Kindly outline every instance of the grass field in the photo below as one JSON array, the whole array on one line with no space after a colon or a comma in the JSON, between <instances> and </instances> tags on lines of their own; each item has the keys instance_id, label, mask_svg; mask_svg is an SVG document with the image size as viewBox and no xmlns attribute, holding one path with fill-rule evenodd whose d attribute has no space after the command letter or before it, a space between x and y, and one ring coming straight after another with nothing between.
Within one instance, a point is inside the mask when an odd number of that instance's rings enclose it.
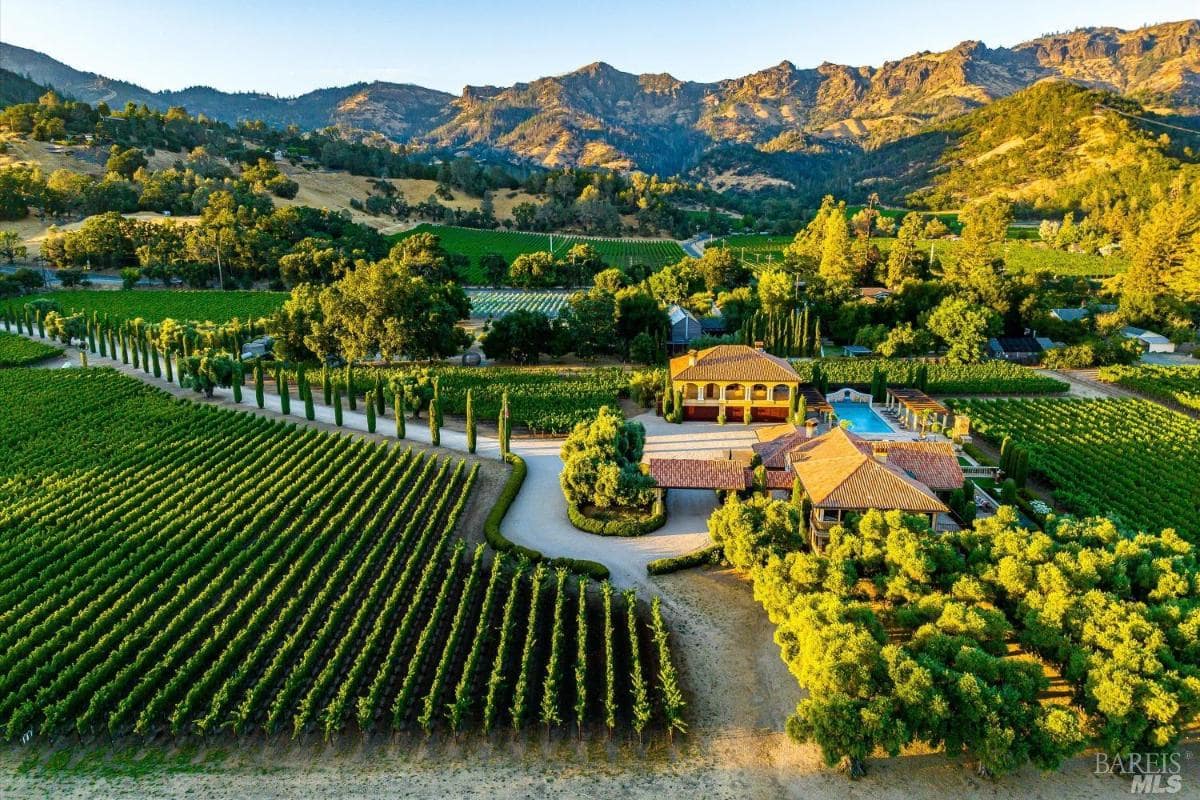
<instances>
[{"instance_id":1,"label":"grass field","mask_svg":"<svg viewBox=\"0 0 1200 800\"><path fill-rule=\"evenodd\" d=\"M469 257L472 263L467 278L469 284L483 284L484 277L478 266L479 257L488 252L500 253L509 264L522 253L553 250L555 257L564 257L572 246L579 243L590 243L609 266L626 267L632 264L644 264L654 269L684 258L684 252L674 240L609 239L556 234L547 234L497 230L483 230L426 224L422 224L410 230L393 236L393 242L418 233L433 233L440 237L443 245L448 251Z\"/></svg>"},{"instance_id":2,"label":"grass field","mask_svg":"<svg viewBox=\"0 0 1200 800\"><path fill-rule=\"evenodd\" d=\"M61 354L63 350L38 342L32 341L20 335L0 331L0 368L27 366Z\"/></svg>"},{"instance_id":3,"label":"grass field","mask_svg":"<svg viewBox=\"0 0 1200 800\"><path fill-rule=\"evenodd\" d=\"M273 734L465 731L558 727L571 735L653 728L676 708L660 704L659 677L666 650L647 646L661 626L660 616L581 578L466 549L457 527L473 501L481 464L454 455L390 446L241 412L182 401L107 369L57 371L13 369L0 374L0 586L0 735L8 740L78 734L129 737Z\"/></svg>"},{"instance_id":4,"label":"grass field","mask_svg":"<svg viewBox=\"0 0 1200 800\"><path fill-rule=\"evenodd\" d=\"M18 303L40 298L51 299L58 303L64 312L79 311L126 319L141 317L148 322L158 322L166 318L221 323L236 318L244 321L270 315L283 304L289 294L280 292L247 291L163 290L108 291L100 290L59 290L11 302L15 307Z\"/></svg>"},{"instance_id":5,"label":"grass field","mask_svg":"<svg viewBox=\"0 0 1200 800\"><path fill-rule=\"evenodd\" d=\"M1059 251L1026 241L1010 240L1003 247L1003 255L1009 271L1015 273L1046 271L1059 275L1082 276L1111 276L1125 271L1129 265L1122 255L1103 256ZM751 265L764 265L770 262L782 260L784 248L793 241L793 237L781 236L736 235L722 238L708 246L728 246ZM919 245L924 253L933 252L935 257L943 262L950 261L956 257L960 244L956 239L922 240ZM871 240L885 255L895 240L891 238L878 238Z\"/></svg>"}]
</instances>

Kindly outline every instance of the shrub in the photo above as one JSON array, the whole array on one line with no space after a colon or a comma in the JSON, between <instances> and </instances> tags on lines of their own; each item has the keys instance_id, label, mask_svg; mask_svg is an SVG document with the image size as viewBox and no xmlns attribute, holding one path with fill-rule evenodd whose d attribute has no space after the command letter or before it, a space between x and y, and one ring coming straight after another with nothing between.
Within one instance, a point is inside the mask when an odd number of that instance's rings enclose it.
<instances>
[{"instance_id":1,"label":"shrub","mask_svg":"<svg viewBox=\"0 0 1200 800\"><path fill-rule=\"evenodd\" d=\"M721 545L714 544L677 556L658 559L651 561L647 564L647 572L651 575L663 575L707 564L715 565L720 564L723 559L723 549Z\"/></svg>"},{"instance_id":2,"label":"shrub","mask_svg":"<svg viewBox=\"0 0 1200 800\"><path fill-rule=\"evenodd\" d=\"M578 507L568 503L568 517L574 527L586 532L598 535L628 537L644 535L660 528L665 524L667 516L664 508L655 510L645 517L637 517L607 520L596 519L588 516Z\"/></svg>"}]
</instances>

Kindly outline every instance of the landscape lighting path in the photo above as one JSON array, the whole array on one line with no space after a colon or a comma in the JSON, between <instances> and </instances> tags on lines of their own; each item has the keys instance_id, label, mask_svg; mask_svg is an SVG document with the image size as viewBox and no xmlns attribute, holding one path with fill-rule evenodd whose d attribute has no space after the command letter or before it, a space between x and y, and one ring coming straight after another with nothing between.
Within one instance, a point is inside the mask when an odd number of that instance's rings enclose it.
<instances>
[{"instance_id":1,"label":"landscape lighting path","mask_svg":"<svg viewBox=\"0 0 1200 800\"><path fill-rule=\"evenodd\" d=\"M668 522L657 531L638 537L611 537L594 535L574 528L567 519L566 504L559 484L561 439L512 439L512 450L525 460L528 472L521 490L506 515L501 530L512 542L541 551L547 558L563 556L600 562L610 569L613 585L623 588L640 587L658 591L647 575L646 563L659 558L677 556L708 545L707 519L715 507L715 494L709 491L676 491L668 493ZM257 410L252 384L244 387L241 405L234 401L231 388L217 388L212 399L116 360L88 353L89 365L112 367L125 374L189 400ZM467 449L465 432L441 429L441 448L465 453ZM405 440L430 445L430 431L423 421L407 420ZM343 408L343 428L367 433L366 414ZM477 439L477 456L499 459L499 440L481 435ZM78 366L78 349L72 346L61 356L43 363L49 367ZM265 410L283 418L279 397L269 383L264 393ZM296 397L293 385L289 421L305 425L304 404ZM395 439L395 422L392 417L377 417L376 435ZM333 407L314 402L316 422L335 424ZM650 414L646 426L652 430L660 420ZM30 336L34 340L56 345L52 339ZM654 451L654 438L648 437L647 452ZM678 436L678 426L670 426ZM319 387L313 400L319 400Z\"/></svg>"}]
</instances>

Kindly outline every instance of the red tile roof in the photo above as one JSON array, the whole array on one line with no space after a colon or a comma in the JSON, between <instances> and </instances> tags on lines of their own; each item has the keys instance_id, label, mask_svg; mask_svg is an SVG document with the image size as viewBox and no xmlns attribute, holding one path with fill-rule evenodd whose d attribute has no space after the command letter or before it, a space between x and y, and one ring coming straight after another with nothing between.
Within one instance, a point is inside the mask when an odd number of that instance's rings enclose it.
<instances>
[{"instance_id":1,"label":"red tile roof","mask_svg":"<svg viewBox=\"0 0 1200 800\"><path fill-rule=\"evenodd\" d=\"M747 383L762 382L786 382L795 383L799 381L799 375L786 360L745 345L718 345L699 351L696 355L696 364L690 364L691 355L685 354L671 359L670 368L672 380L703 382L714 381L727 382L731 381Z\"/></svg>"},{"instance_id":2,"label":"red tile roof","mask_svg":"<svg viewBox=\"0 0 1200 800\"><path fill-rule=\"evenodd\" d=\"M748 471L743 464L731 460L717 459L653 459L649 460L649 473L660 487L682 489L710 489L743 490L748 486L747 475Z\"/></svg>"}]
</instances>

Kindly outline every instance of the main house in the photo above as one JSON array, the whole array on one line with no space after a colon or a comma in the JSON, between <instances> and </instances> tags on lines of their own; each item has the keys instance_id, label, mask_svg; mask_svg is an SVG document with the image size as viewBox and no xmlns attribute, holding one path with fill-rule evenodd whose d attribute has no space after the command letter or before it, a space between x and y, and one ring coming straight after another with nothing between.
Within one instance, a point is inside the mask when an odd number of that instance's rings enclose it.
<instances>
[{"instance_id":1,"label":"main house","mask_svg":"<svg viewBox=\"0 0 1200 800\"><path fill-rule=\"evenodd\" d=\"M673 390L680 393L683 399L684 418L694 420L716 420L723 409L726 420L741 422L746 408L750 409L752 420L787 420L793 396L800 392L800 377L788 361L765 352L761 346L719 345L699 351L694 350L670 360L670 371Z\"/></svg>"},{"instance_id":2,"label":"main house","mask_svg":"<svg viewBox=\"0 0 1200 800\"><path fill-rule=\"evenodd\" d=\"M965 477L949 442L881 440L866 440L837 426L820 436L811 436L808 431L798 430L770 441L757 443L752 448L766 469L766 490L791 490L797 478L812 508L807 524L812 545L820 549L827 541L830 528L870 509L895 510L926 518L934 531L948 527L944 516L950 511L943 498L963 485ZM747 463L732 459L650 459L649 472L661 488L692 489L750 490L754 485L754 471Z\"/></svg>"}]
</instances>

